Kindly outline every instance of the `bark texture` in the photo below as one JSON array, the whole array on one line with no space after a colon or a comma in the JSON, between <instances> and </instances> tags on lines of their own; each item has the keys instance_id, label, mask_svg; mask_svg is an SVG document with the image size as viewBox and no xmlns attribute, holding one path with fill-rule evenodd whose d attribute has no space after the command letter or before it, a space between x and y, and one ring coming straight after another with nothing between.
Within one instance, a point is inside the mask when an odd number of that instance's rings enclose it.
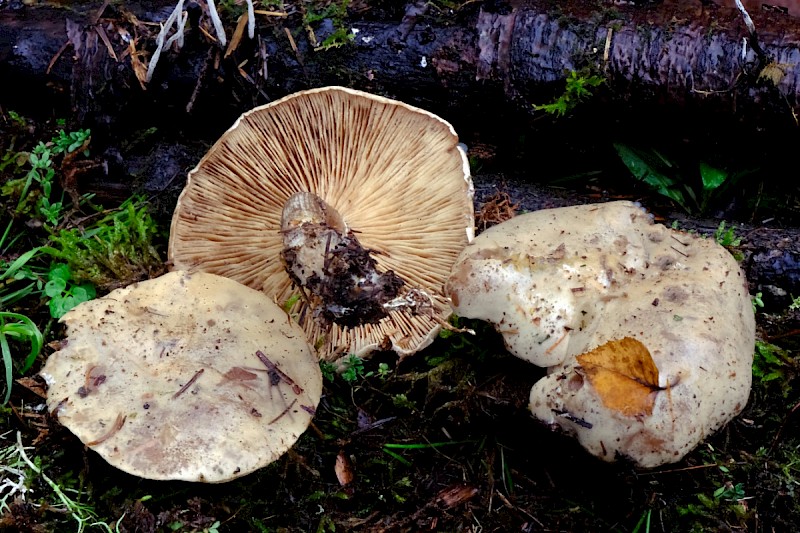
<instances>
[{"instance_id":1,"label":"bark texture","mask_svg":"<svg viewBox=\"0 0 800 533\"><path fill-rule=\"evenodd\" d=\"M259 16L256 40L245 38L228 57L214 43L204 4L186 3L190 23L184 48L163 53L153 80L144 87L134 75L132 56L146 64L155 47L156 24L166 19L174 5L166 0L102 6L77 4L71 8L39 6L0 10L0 56L3 78L16 81L3 87L3 101L20 102L47 89L52 95L70 98L77 120L102 124L129 110L129 121L144 109L168 115L171 109L193 112L213 104L233 114L296 90L326 84L346 85L395 96L426 107L463 110L509 102L533 116L532 102L545 102L558 92L567 70L586 68L608 79L601 100L639 106L645 104L665 106L689 116L698 109L709 115L723 113L766 127L794 125L800 106L800 22L783 12L752 12L764 57L760 57L737 10L696 1L619 5L604 1L555 2L544 0L469 3L457 12L441 11L422 2L397 13L367 6L347 20L327 19L306 25L297 9L286 18ZM350 44L328 49L313 49L337 30L357 30Z\"/></svg>"}]
</instances>

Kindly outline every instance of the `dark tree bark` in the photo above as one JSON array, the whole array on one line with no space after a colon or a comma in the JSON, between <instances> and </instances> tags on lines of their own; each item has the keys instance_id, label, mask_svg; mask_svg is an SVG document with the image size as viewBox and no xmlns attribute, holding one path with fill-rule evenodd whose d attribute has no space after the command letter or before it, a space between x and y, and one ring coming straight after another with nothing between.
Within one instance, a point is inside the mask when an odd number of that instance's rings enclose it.
<instances>
[{"instance_id":1,"label":"dark tree bark","mask_svg":"<svg viewBox=\"0 0 800 533\"><path fill-rule=\"evenodd\" d=\"M43 6L0 11L0 58L4 83L3 102L29 101L31 94L43 97L43 86L58 96L69 95L77 119L84 123L114 122L115 117L131 121L148 108L152 114L204 110L213 103L234 115L248 107L309 86L341 84L391 95L440 111L511 105L533 116L532 103L546 102L561 90L565 71L586 68L608 79L599 101L635 107L664 107L689 119L699 110L707 117L726 115L723 121L741 121L765 127L794 126L800 103L800 26L797 19L778 13L753 12L763 58L749 44L742 58L744 37L754 44L737 10L695 1L619 6L603 1L552 2L548 0L474 3L453 14L416 6L409 7L400 20L367 20L373 9L346 21L323 21L313 26L318 44L338 28L359 30L350 44L322 51L314 51L299 13L282 19L260 17L256 42L247 39L226 61L196 26L188 30L186 47L163 54L155 77L144 90L132 72L128 40L138 38L135 50L153 52L156 27L143 24L165 21L173 5L167 0L144 3L132 2L100 9L95 5L67 9ZM200 4L186 4L194 22L211 28Z\"/></svg>"},{"instance_id":2,"label":"dark tree bark","mask_svg":"<svg viewBox=\"0 0 800 533\"><path fill-rule=\"evenodd\" d=\"M623 135L656 137L665 130L673 137L707 140L712 147L724 146L732 154L793 153L800 141L795 115L800 111L800 22L780 13L752 12L763 57L748 46L742 59L743 38L751 39L738 11L697 1L615 6L612 2L579 0L564 3L547 0L469 3L456 13L438 11L422 2L397 12L376 7L352 15L348 21L323 20L312 25L318 44L339 28L358 29L351 44L315 51L299 11L285 18L258 18L258 38L244 40L228 57L209 37L213 33L202 4L187 3L191 23L183 49L164 52L150 82L144 85L134 71L134 55L144 50L152 56L158 26L145 24L165 21L175 4L168 0L113 5L73 4L71 8L44 6L0 10L0 105L37 118L69 117L74 126L93 128L92 146L109 171L83 184L83 189L123 196L142 186L152 191L180 189L186 172L243 110L304 88L330 84L345 85L395 97L434 111L454 123L458 131L512 131L497 143L512 145L512 136L524 134L542 115L531 104L548 102L563 91L565 71L584 68L607 79L581 118L555 122L541 137L541 156L527 156L531 180L544 168L575 157L546 140ZM746 234L746 267L755 290L800 295L800 247L793 231L751 228L739 232ZM528 209L587 200L583 197L562 198L546 188L542 205L521 202ZM512 195L520 202L530 184L518 183ZM157 143L147 137L152 128L158 128Z\"/></svg>"}]
</instances>

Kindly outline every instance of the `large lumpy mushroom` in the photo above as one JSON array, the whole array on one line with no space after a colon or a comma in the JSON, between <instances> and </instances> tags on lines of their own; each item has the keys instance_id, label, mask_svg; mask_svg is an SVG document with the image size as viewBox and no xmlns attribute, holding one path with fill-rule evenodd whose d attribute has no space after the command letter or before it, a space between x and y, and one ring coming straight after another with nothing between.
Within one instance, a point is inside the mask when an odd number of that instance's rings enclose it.
<instances>
[{"instance_id":1,"label":"large lumpy mushroom","mask_svg":"<svg viewBox=\"0 0 800 533\"><path fill-rule=\"evenodd\" d=\"M732 256L716 242L653 224L647 213L629 201L536 211L513 218L480 234L458 259L446 287L457 314L494 323L511 353L549 369L548 375L533 386L530 403L534 417L577 436L584 448L607 461L623 454L645 468L679 460L708 435L742 411L749 397L755 325L754 316L744 276Z\"/></svg>"},{"instance_id":2,"label":"large lumpy mushroom","mask_svg":"<svg viewBox=\"0 0 800 533\"><path fill-rule=\"evenodd\" d=\"M226 278L206 273L175 272L110 292L107 296L78 305L63 317L68 336L64 346L49 357L42 373L48 383L48 408L83 442L120 470L149 479L221 482L242 476L272 462L292 446L309 424L321 395L322 380L318 363L300 327L288 319L283 310L262 293Z\"/></svg>"},{"instance_id":3,"label":"large lumpy mushroom","mask_svg":"<svg viewBox=\"0 0 800 533\"><path fill-rule=\"evenodd\" d=\"M472 184L465 154L451 125L430 113L386 98L339 87L328 87L298 93L246 113L218 141L190 174L174 214L168 254L176 269L210 272L231 278L268 294L298 319L321 358L331 360L352 353L360 356L376 349L391 349L404 356L430 344L451 311L442 288L455 258L473 236Z\"/></svg>"}]
</instances>

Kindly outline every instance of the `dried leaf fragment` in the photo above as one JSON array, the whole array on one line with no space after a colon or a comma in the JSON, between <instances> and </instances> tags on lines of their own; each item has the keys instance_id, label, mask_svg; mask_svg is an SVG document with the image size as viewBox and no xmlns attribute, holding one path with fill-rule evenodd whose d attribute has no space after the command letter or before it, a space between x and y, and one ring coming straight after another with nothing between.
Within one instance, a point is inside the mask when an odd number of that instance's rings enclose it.
<instances>
[{"instance_id":1,"label":"dried leaf fragment","mask_svg":"<svg viewBox=\"0 0 800 533\"><path fill-rule=\"evenodd\" d=\"M658 386L659 373L647 347L639 341L630 337L610 341L576 358L602 402L608 408L630 417L651 415L655 401L656 393L662 389Z\"/></svg>"},{"instance_id":2,"label":"dried leaf fragment","mask_svg":"<svg viewBox=\"0 0 800 533\"><path fill-rule=\"evenodd\" d=\"M352 464L350 460L342 449L337 456L334 468L337 479L342 487L351 483L354 478L354 473Z\"/></svg>"},{"instance_id":3,"label":"dried leaf fragment","mask_svg":"<svg viewBox=\"0 0 800 533\"><path fill-rule=\"evenodd\" d=\"M460 505L474 498L479 492L478 488L473 485L465 483L457 483L447 487L439 492L437 496L437 501L443 504L445 508L450 509Z\"/></svg>"}]
</instances>

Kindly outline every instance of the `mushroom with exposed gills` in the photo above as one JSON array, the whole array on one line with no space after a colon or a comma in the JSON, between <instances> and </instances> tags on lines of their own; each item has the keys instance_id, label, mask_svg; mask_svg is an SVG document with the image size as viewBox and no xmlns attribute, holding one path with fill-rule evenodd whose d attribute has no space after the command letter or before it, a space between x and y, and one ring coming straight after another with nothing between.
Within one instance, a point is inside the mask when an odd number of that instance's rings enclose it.
<instances>
[{"instance_id":1,"label":"mushroom with exposed gills","mask_svg":"<svg viewBox=\"0 0 800 533\"><path fill-rule=\"evenodd\" d=\"M222 136L190 174L173 216L168 255L176 269L208 272L225 276L265 292L298 320L321 359L334 360L348 354L365 355L376 349L392 349L403 357L429 345L452 311L442 289L456 256L473 237L473 190L466 156L451 125L430 113L390 99L340 87L328 87L298 93L247 112Z\"/></svg>"},{"instance_id":2,"label":"mushroom with exposed gills","mask_svg":"<svg viewBox=\"0 0 800 533\"><path fill-rule=\"evenodd\" d=\"M269 297L227 278L211 274L175 272L110 292L107 296L78 305L63 316L68 338L61 349L51 355L41 373L49 385L47 404L52 413L84 443L117 468L143 478L217 483L237 478L269 464L289 449L309 425L321 396L322 380L319 364L302 331Z\"/></svg>"},{"instance_id":3,"label":"mushroom with exposed gills","mask_svg":"<svg viewBox=\"0 0 800 533\"><path fill-rule=\"evenodd\" d=\"M609 462L623 455L644 468L679 460L707 436L741 412L749 398L755 334L754 315L745 277L731 254L716 242L654 224L650 216L631 201L541 210L518 216L483 232L460 254L446 288L458 315L490 321L502 335L509 352L548 369L548 374L532 387L530 405L534 417L576 436L585 449Z\"/></svg>"}]
</instances>

